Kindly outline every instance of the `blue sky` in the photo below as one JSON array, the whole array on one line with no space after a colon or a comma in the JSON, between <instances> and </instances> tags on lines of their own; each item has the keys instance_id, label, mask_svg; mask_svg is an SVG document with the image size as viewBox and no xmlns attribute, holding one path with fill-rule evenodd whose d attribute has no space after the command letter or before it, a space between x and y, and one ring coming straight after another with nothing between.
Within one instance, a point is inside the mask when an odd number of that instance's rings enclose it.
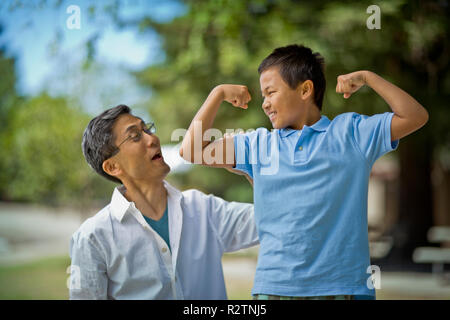
<instances>
[{"instance_id":1,"label":"blue sky","mask_svg":"<svg viewBox=\"0 0 450 320\"><path fill-rule=\"evenodd\" d=\"M123 103L132 107L135 115L150 120L146 104L151 95L149 88L141 88L129 71L138 70L164 58L158 35L151 31L139 33L137 28L117 29L112 22L110 17L102 12L103 6L113 1L78 0L62 1L59 6L54 6L59 0L47 0L45 5L41 6L36 4L43 1L21 0L0 0L0 23L4 29L0 37L0 47L6 48L7 55L16 57L17 90L22 94L30 96L37 95L43 90L55 95L65 95L70 99L74 99L88 112L94 116L108 107ZM167 21L186 12L182 4L172 0L157 1L147 0L121 0L122 5L118 16L123 19L137 19L147 14L159 22ZM188 170L190 166L179 156L177 146L163 146L163 152L166 162L172 167L172 172ZM81 68L87 52L85 42L99 33L93 65L86 71ZM67 28L67 19L72 15L66 12L67 8L74 4L80 7L81 26L80 30ZM100 7L93 20L89 13L89 8L93 3ZM10 11L10 6L21 2L25 4Z\"/></svg>"},{"instance_id":2,"label":"blue sky","mask_svg":"<svg viewBox=\"0 0 450 320\"><path fill-rule=\"evenodd\" d=\"M109 17L103 11L104 7L114 1L74 0L65 1L51 0L44 1L45 5L39 5L40 1L30 1L2 0L0 4L0 21L4 30L0 37L0 46L6 47L8 55L14 55L17 59L16 63L18 79L17 88L22 94L35 94L48 87L53 73L61 69L61 63L73 66L81 62L86 55L86 49L84 43L91 37L97 34L101 35L97 42L96 49L95 61L111 69L117 68L118 72L125 72L125 70L137 70L163 58L164 54L161 50L158 35L153 32L139 33L136 28L117 30ZM147 15L159 21L167 21L184 12L184 8L180 3L173 1L122 0L119 15L122 19L138 18ZM77 5L80 9L81 26L79 30L67 28L66 21L72 14L65 12L70 5ZM89 13L89 7L94 4L98 7L94 20ZM59 1L61 5L56 6Z\"/></svg>"}]
</instances>

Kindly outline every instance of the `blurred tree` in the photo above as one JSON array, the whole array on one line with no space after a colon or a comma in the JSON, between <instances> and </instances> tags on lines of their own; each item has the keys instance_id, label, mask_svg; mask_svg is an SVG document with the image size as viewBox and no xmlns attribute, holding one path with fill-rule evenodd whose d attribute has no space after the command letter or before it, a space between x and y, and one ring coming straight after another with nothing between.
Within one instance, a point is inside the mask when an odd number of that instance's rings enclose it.
<instances>
[{"instance_id":1,"label":"blurred tree","mask_svg":"<svg viewBox=\"0 0 450 320\"><path fill-rule=\"evenodd\" d=\"M16 79L15 68L15 59L11 57L6 57L4 49L0 48L0 73L2 76L2 81L0 81L0 150L2 150L2 155L0 158L0 199L6 199L7 178L9 170L7 163L9 155L7 151L9 147L9 142L7 137L11 129L9 125L12 116L11 112L15 103L19 102L19 98L15 88ZM1 25L0 27L0 34L1 32Z\"/></svg>"},{"instance_id":2,"label":"blurred tree","mask_svg":"<svg viewBox=\"0 0 450 320\"><path fill-rule=\"evenodd\" d=\"M380 2L381 16L381 29L368 30L366 22L370 15L366 11L373 1L346 1L242 0L184 0L186 14L164 23L153 16L128 20L118 14L126 1L112 1L107 5L90 2L89 17L94 18L102 9L107 12L118 27L139 26L141 31L156 30L162 38L165 61L150 66L136 75L140 82L153 90L149 111L158 126L158 133L163 143L168 143L174 128L187 128L194 115L214 86L221 83L247 84L253 98L249 109L244 111L225 104L219 112L215 126L221 130L243 128L272 127L260 108L261 101L257 68L261 60L277 47L293 43L302 43L325 56L328 87L325 97L323 112L331 118L340 113L350 111L371 114L389 111L387 104L370 89L362 89L348 101L335 93L336 76L360 69L371 70L391 81L410 93L430 111L430 121L424 128L401 141L398 154L401 167L399 192L400 198L398 222L391 232L395 240L395 246L387 260L400 264L411 261L412 249L426 242L426 232L432 224L432 195L431 172L434 162L450 150L450 114L446 106L450 96L449 50L449 7L447 1L415 1L397 0ZM67 106L63 100L42 95L19 107L14 121L13 136L7 139L14 148L14 160L8 168L14 168L23 181L12 184L13 196L36 200L37 194L49 197L48 190L57 190L68 182L75 191L72 195L75 199L80 191L79 183L84 183L90 174L71 176L70 170L80 170L79 142L81 130L77 123L87 124L87 119ZM252 189L243 178L222 170L195 166L190 172L171 176L182 188L194 187L222 196L229 200L252 201ZM88 58L94 57L96 38L87 44L90 51ZM40 131L43 121L32 121L45 116L49 122L48 129ZM67 135L59 126L67 120ZM51 161L60 164L60 168L51 168ZM57 105L63 113L54 112ZM36 183L46 182L41 188ZM25 105L30 111L24 112Z\"/></svg>"},{"instance_id":3,"label":"blurred tree","mask_svg":"<svg viewBox=\"0 0 450 320\"><path fill-rule=\"evenodd\" d=\"M326 59L326 76L328 84L323 112L332 117L339 113L350 111L367 114L390 111L386 103L371 90L366 88L347 101L335 93L336 76L363 68L374 71L409 92L430 111L430 121L423 129L402 140L397 154L401 163L399 217L397 227L391 231L395 239L395 246L388 258L391 262L402 264L411 260L411 253L415 247L426 243L426 232L432 224L432 188L430 176L433 161L442 150L448 150L450 139L450 125L448 108L450 79L449 74L449 42L447 37L449 9L447 2L409 1L398 0L381 2L381 30L369 30L365 24L370 15L366 11L372 1L321 1L303 2L286 0L274 1L249 0L245 1L193 1L184 1L188 13L167 23L159 23L147 17L138 23L141 29L153 28L161 35L166 58L163 63L153 65L136 75L140 81L154 90L150 111L158 126L160 136L163 142L170 142L171 132L176 128L187 128L194 115L212 88L219 83L247 84L253 97L249 110L243 111L224 104L218 115L215 126L223 131L227 128L253 128L264 126L270 129L270 124L260 109L261 102L257 70L260 61L275 48L292 43L302 43L321 53ZM242 179L223 170L195 167L191 172L174 178L186 187L196 187L235 200L251 201L252 190Z\"/></svg>"},{"instance_id":4,"label":"blurred tree","mask_svg":"<svg viewBox=\"0 0 450 320\"><path fill-rule=\"evenodd\" d=\"M0 84L0 201L26 201L54 205L71 205L79 208L98 207L107 203L111 195L111 190L115 185L96 174L87 164L81 152L82 132L91 118L79 107L80 101L69 96L67 90L65 96L55 98L44 92L34 97L18 96L15 88L17 79L15 68L15 59L5 55L5 49L0 47L0 73L2 77ZM24 27L31 28L31 12L49 6L58 10L62 3L61 1L48 1L44 0L37 3L25 1L1 2L0 8L10 11L19 10L28 14L22 14ZM57 29L55 40L48 45L49 51L56 56L61 39L61 30ZM88 50L95 40L89 39L87 44L88 52L84 72L92 65L93 53ZM59 81L60 87L67 86L77 70L71 69L71 78L57 78L54 82ZM60 65L66 70L73 66ZM0 35L3 30L0 24ZM75 98L80 97L74 94Z\"/></svg>"},{"instance_id":5,"label":"blurred tree","mask_svg":"<svg viewBox=\"0 0 450 320\"><path fill-rule=\"evenodd\" d=\"M8 143L7 156L8 179L6 193L7 197L16 200L31 201L55 205L63 204L78 206L83 206L87 201L80 201L80 199L101 199L108 195L112 185L92 171L85 162L81 150L82 132L91 118L76 108L68 105L65 99L51 97L44 93L13 107L14 111L9 123L10 133L7 137Z\"/></svg>"}]
</instances>

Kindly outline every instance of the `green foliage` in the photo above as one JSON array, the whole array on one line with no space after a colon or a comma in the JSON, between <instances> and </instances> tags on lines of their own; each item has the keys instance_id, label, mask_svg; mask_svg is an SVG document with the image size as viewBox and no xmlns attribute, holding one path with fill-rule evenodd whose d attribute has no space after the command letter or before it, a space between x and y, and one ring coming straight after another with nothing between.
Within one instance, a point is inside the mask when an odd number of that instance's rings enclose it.
<instances>
[{"instance_id":1,"label":"green foliage","mask_svg":"<svg viewBox=\"0 0 450 320\"><path fill-rule=\"evenodd\" d=\"M15 88L16 79L14 70L15 62L13 58L9 58L5 57L3 51L0 50L0 73L2 76L2 80L0 83L0 130L4 131L4 129L7 124L8 114L11 107L14 103L17 98Z\"/></svg>"},{"instance_id":2,"label":"green foliage","mask_svg":"<svg viewBox=\"0 0 450 320\"><path fill-rule=\"evenodd\" d=\"M8 169L7 167L8 155L7 151L9 147L9 142L7 137L11 131L10 124L12 108L21 99L17 96L15 88L16 79L15 72L15 59L5 57L4 52L0 49L0 73L2 76L2 81L0 81L0 150L2 150L0 161L0 196L4 193L8 183L6 173Z\"/></svg>"},{"instance_id":3,"label":"green foliage","mask_svg":"<svg viewBox=\"0 0 450 320\"><path fill-rule=\"evenodd\" d=\"M9 134L5 137L7 146L5 151L7 164L6 170L3 174L7 186L5 197L17 200L41 202L52 204L80 204L79 200L88 197L88 199L105 196L104 190L109 192L111 188L98 177L92 174L83 157L81 150L82 133L90 118L78 109L69 106L64 98L52 98L45 93L15 106L9 125Z\"/></svg>"},{"instance_id":4,"label":"green foliage","mask_svg":"<svg viewBox=\"0 0 450 320\"><path fill-rule=\"evenodd\" d=\"M246 84L253 98L248 110L242 111L224 103L217 116L215 127L223 131L227 128L249 128L266 127L271 129L270 124L260 108L262 102L259 86L258 64L275 48L293 43L302 43L325 56L327 87L324 103L323 112L331 118L340 113L351 111L368 114L390 111L386 103L370 89L365 88L347 100L335 92L336 79L338 75L364 69L373 71L388 79L416 97L430 111L431 119L422 136L432 139L429 143L448 146L450 140L449 115L446 105L448 100L450 83L448 70L449 44L447 35L449 9L444 4L401 0L385 1L378 4L381 10L381 30L370 30L365 26L369 14L365 11L372 1L260 1L256 0L236 1L205 1L184 1L188 9L187 14L168 23L158 23L147 18L140 23L141 29L152 28L161 35L166 56L165 62L149 67L136 75L140 81L154 90L149 110L158 125L160 137L163 142L170 142L171 132L177 128L186 128L212 88L221 83ZM240 190L243 180L237 179L224 170L201 168L196 168L183 176L175 177L181 184L208 190L222 196L237 197L246 201L252 201L251 190Z\"/></svg>"},{"instance_id":5,"label":"green foliage","mask_svg":"<svg viewBox=\"0 0 450 320\"><path fill-rule=\"evenodd\" d=\"M246 84L253 96L248 110L244 111L224 103L217 116L215 127L223 132L227 129L272 128L261 108L262 100L259 87L258 65L274 48L293 43L302 43L325 56L327 85L323 113L332 118L339 113L351 111L367 114L389 111L387 104L369 88L364 88L347 100L335 92L336 79L338 75L361 69L374 71L410 93L430 111L430 121L419 134L407 138L421 139L435 150L448 154L450 147L450 115L447 105L450 94L450 74L449 70L450 44L447 37L449 8L444 2L392 0L377 3L381 10L381 30L370 30L365 26L369 14L365 11L372 1L305 1L281 0L275 1L253 0L185 0L186 14L167 22L159 22L148 16L139 20L121 20L119 12L126 1L115 1L105 6L92 3L88 9L88 18L93 19L102 12L106 12L117 27L138 26L140 31L155 30L160 37L166 59L135 74L140 83L153 89L148 109L158 128L158 133L162 143L170 143L173 130L188 127L195 114L213 87L222 83ZM4 199L56 202L67 202L93 198L102 199L108 198L113 185L95 174L85 163L80 149L81 135L90 117L68 103L66 98L53 98L45 94L27 100L17 97L15 86L14 60L3 56L0 51L0 69L2 76L0 91L0 197ZM243 177L234 175L224 170L196 166L187 173L173 175L168 178L182 188L196 188L232 200L252 202L252 190ZM85 68L95 56L95 48L101 32L92 36L87 43L88 57Z\"/></svg>"}]
</instances>

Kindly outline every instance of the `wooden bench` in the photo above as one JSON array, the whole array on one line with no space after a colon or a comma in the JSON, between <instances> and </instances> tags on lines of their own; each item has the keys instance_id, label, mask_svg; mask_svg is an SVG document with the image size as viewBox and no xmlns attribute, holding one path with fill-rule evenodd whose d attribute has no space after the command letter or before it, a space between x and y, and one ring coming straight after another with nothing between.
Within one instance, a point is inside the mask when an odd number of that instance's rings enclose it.
<instances>
[{"instance_id":1,"label":"wooden bench","mask_svg":"<svg viewBox=\"0 0 450 320\"><path fill-rule=\"evenodd\" d=\"M432 273L436 275L440 279L442 284L450 285L450 281L445 274L444 269L444 264L450 264L450 248L440 247L419 247L414 250L413 255L413 261L416 263L432 263ZM441 244L449 242L450 243L450 226L436 226L429 229L427 236L428 241L432 243L439 243Z\"/></svg>"}]
</instances>

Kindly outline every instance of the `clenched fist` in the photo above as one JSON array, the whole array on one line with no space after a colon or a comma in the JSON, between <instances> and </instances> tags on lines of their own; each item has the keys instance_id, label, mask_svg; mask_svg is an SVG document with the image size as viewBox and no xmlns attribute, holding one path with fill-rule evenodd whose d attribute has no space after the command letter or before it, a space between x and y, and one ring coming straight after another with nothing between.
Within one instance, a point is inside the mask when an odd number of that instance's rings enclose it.
<instances>
[{"instance_id":1,"label":"clenched fist","mask_svg":"<svg viewBox=\"0 0 450 320\"><path fill-rule=\"evenodd\" d=\"M355 72L338 76L337 79L336 93L344 93L343 97L346 99L350 97L353 93L360 89L362 86L366 84L365 71L357 71Z\"/></svg>"},{"instance_id":2,"label":"clenched fist","mask_svg":"<svg viewBox=\"0 0 450 320\"><path fill-rule=\"evenodd\" d=\"M223 100L228 102L232 104L233 106L238 107L245 109L248 109L248 104L251 99L251 97L247 87L243 85L222 84L217 87L222 93Z\"/></svg>"}]
</instances>

